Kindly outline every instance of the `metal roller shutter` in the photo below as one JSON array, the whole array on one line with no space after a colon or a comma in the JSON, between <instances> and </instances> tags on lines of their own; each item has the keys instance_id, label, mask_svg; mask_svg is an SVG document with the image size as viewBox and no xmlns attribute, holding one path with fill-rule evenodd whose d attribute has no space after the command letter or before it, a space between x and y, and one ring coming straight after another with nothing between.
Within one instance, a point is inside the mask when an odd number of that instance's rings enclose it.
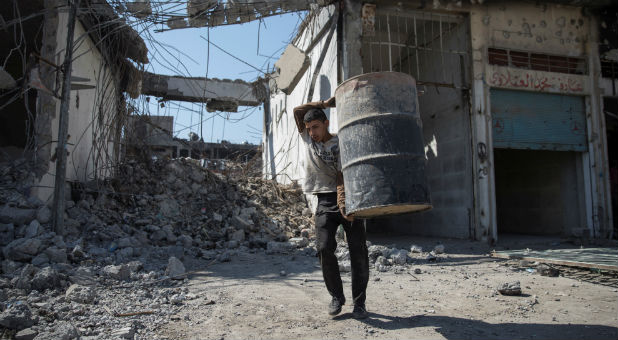
<instances>
[{"instance_id":1,"label":"metal roller shutter","mask_svg":"<svg viewBox=\"0 0 618 340\"><path fill-rule=\"evenodd\" d=\"M493 132L493 147L498 148L544 150L569 151L587 151L585 104L584 97L519 91L492 89L490 95Z\"/></svg>"}]
</instances>

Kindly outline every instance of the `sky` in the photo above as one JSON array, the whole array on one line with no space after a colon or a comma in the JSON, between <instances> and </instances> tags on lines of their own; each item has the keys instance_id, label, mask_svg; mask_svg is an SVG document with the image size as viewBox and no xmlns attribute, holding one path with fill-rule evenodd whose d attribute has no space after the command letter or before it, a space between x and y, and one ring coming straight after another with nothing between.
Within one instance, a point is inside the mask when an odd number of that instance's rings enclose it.
<instances>
[{"instance_id":1,"label":"sky","mask_svg":"<svg viewBox=\"0 0 618 340\"><path fill-rule=\"evenodd\" d=\"M296 33L296 28L304 16L302 12L274 16L265 18L261 21L253 21L248 23L207 28L189 28L173 30L158 33L154 31L167 26L156 26L141 34L149 48L150 65L146 65L146 70L157 74L176 75L225 79L241 79L247 81L253 81L265 75L252 67L265 71L272 68ZM210 113L199 103L177 102L165 102L163 108L154 98L150 98L148 109L150 115L174 115L174 137L187 139L190 131L200 135L207 142L217 142L224 140L234 143L248 142L252 144L260 144L263 120L263 107L239 107L238 112L233 113L221 112ZM207 38L215 44L246 63L237 60L213 46L208 50ZM200 113L203 118L200 128Z\"/></svg>"}]
</instances>

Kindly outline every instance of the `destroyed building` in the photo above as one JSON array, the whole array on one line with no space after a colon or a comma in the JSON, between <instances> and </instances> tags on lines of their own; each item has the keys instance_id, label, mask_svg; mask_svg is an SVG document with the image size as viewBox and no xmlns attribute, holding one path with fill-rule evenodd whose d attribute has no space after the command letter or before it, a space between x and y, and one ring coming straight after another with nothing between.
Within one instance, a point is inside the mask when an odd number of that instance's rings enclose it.
<instances>
[{"instance_id":1,"label":"destroyed building","mask_svg":"<svg viewBox=\"0 0 618 340\"><path fill-rule=\"evenodd\" d=\"M415 234L477 239L493 243L502 235L511 233L611 238L614 232L616 179L612 178L614 197L611 197L610 172L616 173L616 153L609 141L616 139L616 6L609 1L542 1L538 2L476 1L362 1L347 0L311 12L299 29L296 37L276 63L277 69L270 83L270 101L264 117L264 175L284 183L302 180L302 144L294 123L293 108L305 102L329 99L342 81L363 73L382 71L410 73L416 80L423 128L429 186L433 207L430 211L374 220L380 229ZM337 109L327 109L331 132L337 132Z\"/></svg>"},{"instance_id":2,"label":"destroyed building","mask_svg":"<svg viewBox=\"0 0 618 340\"><path fill-rule=\"evenodd\" d=\"M218 143L208 142L203 141L197 134L191 132L188 139L177 138L173 136L174 117L170 116L140 115L129 115L125 131L125 141L123 145L126 149L123 154L126 159L140 159L147 158L166 159L185 157L204 160L204 166L212 164L207 160L215 160L226 159L246 162L254 158L258 152L258 146L247 143L236 144L224 140Z\"/></svg>"},{"instance_id":3,"label":"destroyed building","mask_svg":"<svg viewBox=\"0 0 618 340\"><path fill-rule=\"evenodd\" d=\"M1 77L0 92L3 98L0 113L0 144L3 161L10 161L21 157L32 164L35 176L24 190L44 201L49 200L53 193L61 89L64 71L61 66L64 58L69 14L66 1L14 1L0 9L4 29L0 31L0 54L6 58ZM67 181L86 181L110 176L112 167L120 157L120 142L123 120L126 115L125 93L135 87L135 81L139 81L132 63L141 64L148 63L147 50L144 42L135 30L121 21L107 1L83 0L78 12L74 36L74 59L72 63L71 94L68 113Z\"/></svg>"}]
</instances>

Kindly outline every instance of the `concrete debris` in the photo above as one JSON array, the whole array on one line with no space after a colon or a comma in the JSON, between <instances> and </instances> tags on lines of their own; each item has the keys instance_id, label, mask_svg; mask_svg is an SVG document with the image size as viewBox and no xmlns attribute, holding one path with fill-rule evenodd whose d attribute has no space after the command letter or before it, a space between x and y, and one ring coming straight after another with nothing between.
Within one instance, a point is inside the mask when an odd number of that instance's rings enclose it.
<instances>
[{"instance_id":1,"label":"concrete debris","mask_svg":"<svg viewBox=\"0 0 618 340\"><path fill-rule=\"evenodd\" d=\"M121 338L140 338L158 328L182 307L188 298L183 274L190 268L198 268L206 261L229 262L240 255L259 252L271 254L301 254L315 257L313 222L304 196L298 186L282 186L262 179L259 170L240 169L230 162L226 174L216 173L204 168L196 161L188 159L175 159L141 163L136 161L120 164L117 169L118 176L107 181L87 184L65 202L65 235L57 235L51 228L51 210L45 203L25 195L34 175L13 165L0 164L0 257L1 263L0 292L0 326L19 331L15 336L24 339ZM153 321L139 325L122 323L116 316L136 309L150 310ZM168 279L179 275L179 280Z\"/></svg>"},{"instance_id":2,"label":"concrete debris","mask_svg":"<svg viewBox=\"0 0 618 340\"><path fill-rule=\"evenodd\" d=\"M31 328L27 328L22 330L21 330L15 334L15 340L31 340L35 338L38 333L37 331Z\"/></svg>"},{"instance_id":3,"label":"concrete debris","mask_svg":"<svg viewBox=\"0 0 618 340\"><path fill-rule=\"evenodd\" d=\"M2 326L10 329L21 330L33 326L36 322L29 307L24 301L18 301L14 303L9 305L0 315L0 326Z\"/></svg>"},{"instance_id":4,"label":"concrete debris","mask_svg":"<svg viewBox=\"0 0 618 340\"><path fill-rule=\"evenodd\" d=\"M410 249L410 252L413 253L421 253L423 252L423 248L420 246L416 245L412 245Z\"/></svg>"},{"instance_id":5,"label":"concrete debris","mask_svg":"<svg viewBox=\"0 0 618 340\"><path fill-rule=\"evenodd\" d=\"M37 340L67 340L78 339L80 336L79 332L75 326L71 323L66 321L60 321L50 328L49 331L38 334L34 339Z\"/></svg>"},{"instance_id":6,"label":"concrete debris","mask_svg":"<svg viewBox=\"0 0 618 340\"><path fill-rule=\"evenodd\" d=\"M343 261L339 261L339 268L340 272L351 272L351 263L349 260L345 260Z\"/></svg>"},{"instance_id":7,"label":"concrete debris","mask_svg":"<svg viewBox=\"0 0 618 340\"><path fill-rule=\"evenodd\" d=\"M537 272L541 275L544 276L554 277L558 277L560 273L560 270L558 269L545 264L541 264L536 267Z\"/></svg>"},{"instance_id":8,"label":"concrete debris","mask_svg":"<svg viewBox=\"0 0 618 340\"><path fill-rule=\"evenodd\" d=\"M51 289L60 288L62 285L62 277L60 273L56 270L50 267L45 267L37 272L33 277L31 282L32 288L39 291L43 291L47 289Z\"/></svg>"},{"instance_id":9,"label":"concrete debris","mask_svg":"<svg viewBox=\"0 0 618 340\"><path fill-rule=\"evenodd\" d=\"M66 290L65 296L67 300L79 303L86 304L92 304L96 297L94 290L90 287L82 286L78 284L73 284Z\"/></svg>"},{"instance_id":10,"label":"concrete debris","mask_svg":"<svg viewBox=\"0 0 618 340\"><path fill-rule=\"evenodd\" d=\"M117 339L132 339L134 338L135 330L133 327L125 327L114 330L111 334L110 334L112 338Z\"/></svg>"},{"instance_id":11,"label":"concrete debris","mask_svg":"<svg viewBox=\"0 0 618 340\"><path fill-rule=\"evenodd\" d=\"M516 295L521 295L522 291L521 290L520 282L518 281L512 281L514 282L509 282L501 284L497 289L500 294L505 295L513 296Z\"/></svg>"},{"instance_id":12,"label":"concrete debris","mask_svg":"<svg viewBox=\"0 0 618 340\"><path fill-rule=\"evenodd\" d=\"M401 265L405 265L407 262L408 256L408 252L405 250L401 250L398 252L393 256L392 255L393 262L394 264Z\"/></svg>"},{"instance_id":13,"label":"concrete debris","mask_svg":"<svg viewBox=\"0 0 618 340\"><path fill-rule=\"evenodd\" d=\"M30 222L35 219L36 215L36 210L32 209L16 207L5 205L0 209L0 223L12 223L16 225L26 224Z\"/></svg>"},{"instance_id":14,"label":"concrete debris","mask_svg":"<svg viewBox=\"0 0 618 340\"><path fill-rule=\"evenodd\" d=\"M120 280L128 280L130 276L130 271L128 266L123 264L124 265L110 265L106 266L102 269L102 273L106 276L113 279Z\"/></svg>"},{"instance_id":15,"label":"concrete debris","mask_svg":"<svg viewBox=\"0 0 618 340\"><path fill-rule=\"evenodd\" d=\"M5 258L16 261L28 261L38 254L41 249L42 241L39 239L32 239L21 238L13 241L3 248L3 254Z\"/></svg>"},{"instance_id":16,"label":"concrete debris","mask_svg":"<svg viewBox=\"0 0 618 340\"><path fill-rule=\"evenodd\" d=\"M185 267L182 262L175 257L170 257L168 261L168 264L165 273L168 276L175 278L185 273Z\"/></svg>"}]
</instances>

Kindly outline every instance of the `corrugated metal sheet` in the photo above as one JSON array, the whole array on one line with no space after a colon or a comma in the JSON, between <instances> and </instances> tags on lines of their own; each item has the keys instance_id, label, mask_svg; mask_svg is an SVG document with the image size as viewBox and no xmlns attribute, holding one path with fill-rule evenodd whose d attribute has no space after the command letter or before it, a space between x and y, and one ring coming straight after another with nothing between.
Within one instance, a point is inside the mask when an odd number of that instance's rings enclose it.
<instances>
[{"instance_id":1,"label":"corrugated metal sheet","mask_svg":"<svg viewBox=\"0 0 618 340\"><path fill-rule=\"evenodd\" d=\"M585 106L583 97L507 90L492 89L490 94L493 131L493 147L498 148L571 151L587 151Z\"/></svg>"}]
</instances>

